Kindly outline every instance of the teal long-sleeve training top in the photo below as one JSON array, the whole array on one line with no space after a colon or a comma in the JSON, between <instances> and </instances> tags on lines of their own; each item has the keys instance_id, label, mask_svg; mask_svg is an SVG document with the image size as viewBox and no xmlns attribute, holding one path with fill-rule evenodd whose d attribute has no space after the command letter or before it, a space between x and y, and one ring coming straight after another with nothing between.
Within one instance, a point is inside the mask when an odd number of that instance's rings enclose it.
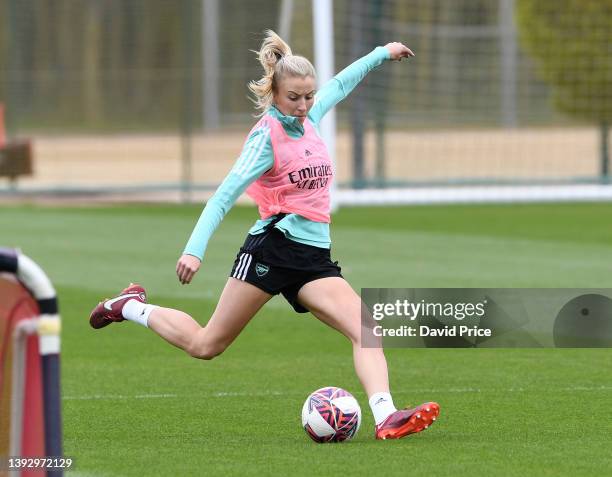
<instances>
[{"instance_id":1,"label":"teal long-sleeve training top","mask_svg":"<svg viewBox=\"0 0 612 477\"><path fill-rule=\"evenodd\" d=\"M261 126L251 132L245 143L241 153L235 164L204 208L194 228L183 253L203 259L209 240L224 217L247 187L272 167L274 163L274 158L269 127ZM324 115L347 96L369 72L391 57L387 48L381 46L376 48L370 53L351 64L326 83L315 95L315 101L307 116L319 134L319 124ZM305 244L322 248L330 248L331 244L329 224L312 221L296 214L288 214L274 226L279 229L290 239ZM299 138L304 134L304 128L297 117L284 115L273 106L266 112L279 120L290 137ZM265 227L274 217L263 220L259 220L249 229L249 234L255 235L263 232Z\"/></svg>"}]
</instances>

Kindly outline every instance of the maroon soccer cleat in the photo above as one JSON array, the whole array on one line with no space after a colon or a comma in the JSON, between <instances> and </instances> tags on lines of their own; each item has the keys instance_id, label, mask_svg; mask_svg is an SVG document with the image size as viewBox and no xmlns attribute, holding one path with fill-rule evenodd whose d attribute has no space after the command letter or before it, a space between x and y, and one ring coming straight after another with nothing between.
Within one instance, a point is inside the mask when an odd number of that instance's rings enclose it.
<instances>
[{"instance_id":1,"label":"maroon soccer cleat","mask_svg":"<svg viewBox=\"0 0 612 477\"><path fill-rule=\"evenodd\" d=\"M417 433L429 427L436 419L440 412L440 405L434 402L429 402L412 409L405 409L396 411L388 417L379 425L377 425L375 433L376 439L396 439L401 438L410 434Z\"/></svg>"},{"instance_id":2,"label":"maroon soccer cleat","mask_svg":"<svg viewBox=\"0 0 612 477\"><path fill-rule=\"evenodd\" d=\"M119 322L125 320L122 315L123 306L131 299L135 299L146 304L146 291L142 286L135 284L131 284L120 293L120 294L113 298L102 301L95 307L91 313L89 321L91 326L95 329L103 328L113 322Z\"/></svg>"}]
</instances>

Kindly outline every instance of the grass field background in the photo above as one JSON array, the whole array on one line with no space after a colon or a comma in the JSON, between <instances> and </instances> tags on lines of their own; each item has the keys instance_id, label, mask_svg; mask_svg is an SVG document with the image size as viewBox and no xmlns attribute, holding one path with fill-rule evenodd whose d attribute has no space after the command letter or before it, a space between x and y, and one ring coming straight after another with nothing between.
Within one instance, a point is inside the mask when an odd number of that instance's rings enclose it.
<instances>
[{"instance_id":1,"label":"grass field background","mask_svg":"<svg viewBox=\"0 0 612 477\"><path fill-rule=\"evenodd\" d=\"M473 350L387 349L394 400L399 407L435 399L442 407L441 417L429 431L397 441L380 442L373 439L373 421L364 394L354 373L349 342L310 315L296 315L282 299L274 298L223 355L210 362L194 360L134 323L122 323L94 332L86 322L91 308L102 298L113 295L131 281L145 284L152 303L184 309L204 324L214 308L236 253L256 215L254 208L234 208L210 243L203 267L191 285L182 287L175 278L175 263L201 210L195 206L132 205L72 207L8 206L0 207L0 245L19 247L44 267L58 289L63 322L62 380L65 453L76 460L74 475L127 476L160 475L442 475L609 475L612 471L612 420L608 417L612 398L612 356L610 350L506 349ZM612 204L373 208L342 209L334 218L332 254L354 287L612 287ZM359 399L365 419L355 440L341 445L314 445L300 427L300 409L310 391L328 385L344 386Z\"/></svg>"}]
</instances>

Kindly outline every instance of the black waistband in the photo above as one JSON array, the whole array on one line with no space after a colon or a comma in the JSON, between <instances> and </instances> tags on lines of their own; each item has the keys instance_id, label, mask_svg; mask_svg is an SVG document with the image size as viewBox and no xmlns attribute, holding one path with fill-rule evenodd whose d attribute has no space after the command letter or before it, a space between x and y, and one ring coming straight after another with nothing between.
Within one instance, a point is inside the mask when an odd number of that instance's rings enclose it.
<instances>
[{"instance_id":1,"label":"black waistband","mask_svg":"<svg viewBox=\"0 0 612 477\"><path fill-rule=\"evenodd\" d=\"M264 227L264 231L268 231L272 229L277 223L287 216L287 214L285 213L280 213L275 216L273 220Z\"/></svg>"},{"instance_id":2,"label":"black waistband","mask_svg":"<svg viewBox=\"0 0 612 477\"><path fill-rule=\"evenodd\" d=\"M241 248L241 252L249 252L263 243L264 240L269 236L270 232L274 229L274 225L284 218L288 214L284 213L281 213L276 215L272 221L265 226L260 234L252 235L249 234L244 244Z\"/></svg>"}]
</instances>

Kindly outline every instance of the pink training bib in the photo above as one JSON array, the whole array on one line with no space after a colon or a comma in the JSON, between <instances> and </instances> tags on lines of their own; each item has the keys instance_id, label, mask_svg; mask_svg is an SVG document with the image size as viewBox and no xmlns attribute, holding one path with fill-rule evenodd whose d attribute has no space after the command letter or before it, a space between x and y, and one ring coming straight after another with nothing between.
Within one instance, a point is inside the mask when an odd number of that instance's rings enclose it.
<instances>
[{"instance_id":1,"label":"pink training bib","mask_svg":"<svg viewBox=\"0 0 612 477\"><path fill-rule=\"evenodd\" d=\"M316 222L330 223L330 205L329 188L333 177L332 164L325 145L308 119L304 120L304 135L296 140L287 134L279 120L266 114L253 129L265 125L269 126L274 156L274 166L250 185L246 192L258 205L261 218L265 219L280 213L294 213Z\"/></svg>"}]
</instances>

